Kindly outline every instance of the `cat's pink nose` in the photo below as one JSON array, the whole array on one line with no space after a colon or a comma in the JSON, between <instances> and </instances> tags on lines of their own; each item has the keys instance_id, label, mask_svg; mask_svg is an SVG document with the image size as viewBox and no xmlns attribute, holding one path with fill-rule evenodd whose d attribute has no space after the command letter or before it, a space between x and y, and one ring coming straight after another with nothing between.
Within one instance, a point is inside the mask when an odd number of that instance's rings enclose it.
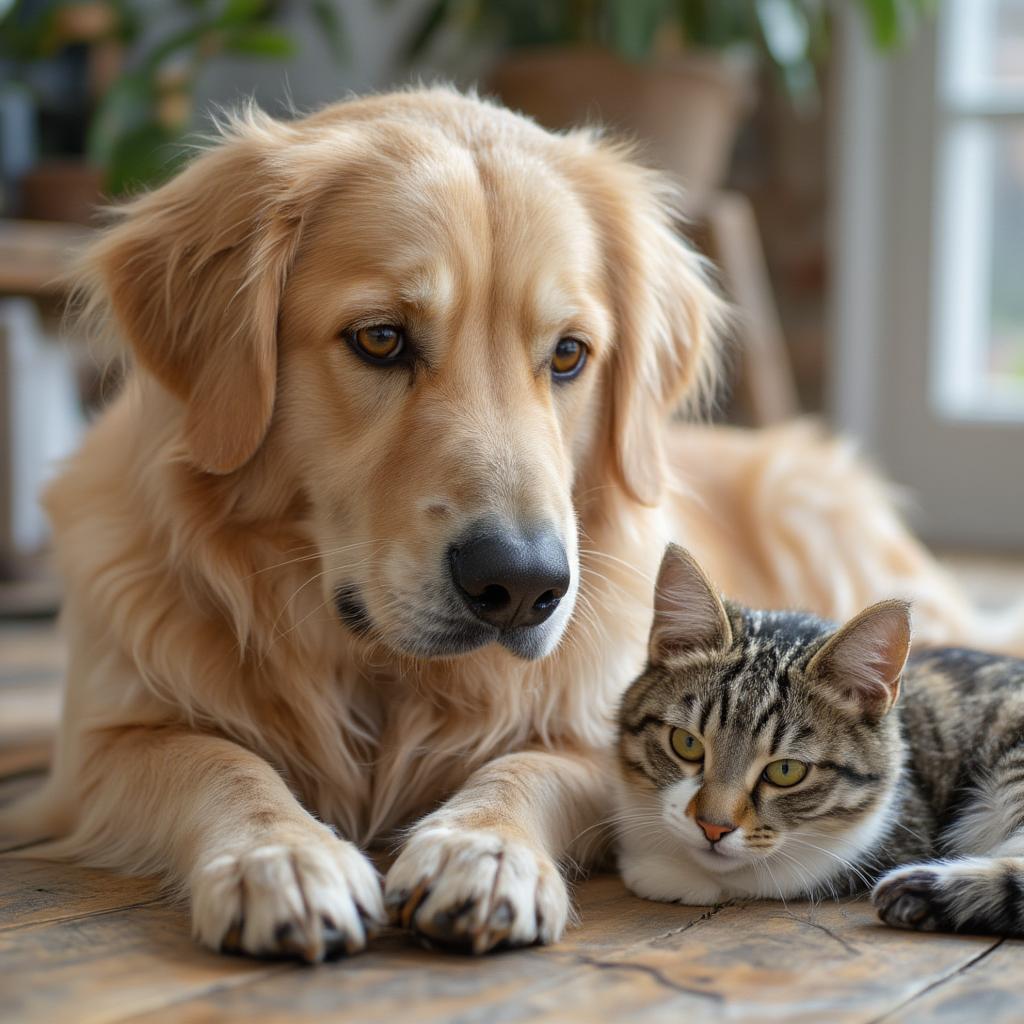
<instances>
[{"instance_id":1,"label":"cat's pink nose","mask_svg":"<svg viewBox=\"0 0 1024 1024\"><path fill-rule=\"evenodd\" d=\"M707 822L697 817L696 822L708 840L713 843L717 842L725 835L735 830L735 825L725 825Z\"/></svg>"}]
</instances>

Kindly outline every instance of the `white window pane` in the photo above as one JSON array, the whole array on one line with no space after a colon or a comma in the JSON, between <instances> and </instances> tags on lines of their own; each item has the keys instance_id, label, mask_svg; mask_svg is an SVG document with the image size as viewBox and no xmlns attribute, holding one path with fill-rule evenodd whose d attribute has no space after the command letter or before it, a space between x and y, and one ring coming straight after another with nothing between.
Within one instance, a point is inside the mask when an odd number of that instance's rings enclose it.
<instances>
[{"instance_id":1,"label":"white window pane","mask_svg":"<svg viewBox=\"0 0 1024 1024\"><path fill-rule=\"evenodd\" d=\"M1024 85L1024 0L1000 0L997 13L996 36L992 64L992 77L999 82Z\"/></svg>"},{"instance_id":2,"label":"white window pane","mask_svg":"<svg viewBox=\"0 0 1024 1024\"><path fill-rule=\"evenodd\" d=\"M1024 123L966 120L953 125L947 136L937 252L940 258L933 388L937 409L943 416L989 419L1024 419Z\"/></svg>"},{"instance_id":3,"label":"white window pane","mask_svg":"<svg viewBox=\"0 0 1024 1024\"><path fill-rule=\"evenodd\" d=\"M944 62L947 96L953 103L965 105L1006 102L1016 103L1024 99L1024 0L950 0L946 28L946 50Z\"/></svg>"}]
</instances>

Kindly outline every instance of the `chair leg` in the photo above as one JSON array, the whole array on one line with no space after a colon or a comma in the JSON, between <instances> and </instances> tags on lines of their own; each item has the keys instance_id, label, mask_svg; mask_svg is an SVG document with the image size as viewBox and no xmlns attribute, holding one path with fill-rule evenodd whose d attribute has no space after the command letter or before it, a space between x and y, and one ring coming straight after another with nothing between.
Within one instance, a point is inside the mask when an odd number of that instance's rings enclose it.
<instances>
[{"instance_id":1,"label":"chair leg","mask_svg":"<svg viewBox=\"0 0 1024 1024\"><path fill-rule=\"evenodd\" d=\"M752 204L745 195L735 192L721 192L710 197L698 221L704 249L719 268L722 284L735 309L739 342L738 376L735 393L754 426L764 426L792 419L801 412L791 360L785 344L778 311L772 291L763 248Z\"/></svg>"}]
</instances>

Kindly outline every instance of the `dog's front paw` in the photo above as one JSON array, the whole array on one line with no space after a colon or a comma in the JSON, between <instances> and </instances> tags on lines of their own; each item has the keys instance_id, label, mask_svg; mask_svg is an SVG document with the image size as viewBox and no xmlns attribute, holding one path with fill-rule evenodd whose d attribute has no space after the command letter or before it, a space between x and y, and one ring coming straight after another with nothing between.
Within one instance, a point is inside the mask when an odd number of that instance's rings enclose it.
<instances>
[{"instance_id":1,"label":"dog's front paw","mask_svg":"<svg viewBox=\"0 0 1024 1024\"><path fill-rule=\"evenodd\" d=\"M481 953L500 945L520 946L557 941L564 930L569 912L569 893L556 864L546 855L521 842L508 840L495 833L432 827L413 835L386 877L385 900L393 921L427 939Z\"/></svg>"},{"instance_id":2,"label":"dog's front paw","mask_svg":"<svg viewBox=\"0 0 1024 1024\"><path fill-rule=\"evenodd\" d=\"M219 855L199 865L191 879L193 933L199 941L212 949L258 956L299 958L312 963L363 949L374 929L385 922L380 880L372 864L351 844L332 837L314 835L309 839L257 845L240 852Z\"/></svg>"},{"instance_id":3,"label":"dog's front paw","mask_svg":"<svg viewBox=\"0 0 1024 1024\"><path fill-rule=\"evenodd\" d=\"M923 866L893 870L879 881L872 894L872 901L881 919L891 927L927 931L951 930L943 896L942 876L940 869Z\"/></svg>"}]
</instances>

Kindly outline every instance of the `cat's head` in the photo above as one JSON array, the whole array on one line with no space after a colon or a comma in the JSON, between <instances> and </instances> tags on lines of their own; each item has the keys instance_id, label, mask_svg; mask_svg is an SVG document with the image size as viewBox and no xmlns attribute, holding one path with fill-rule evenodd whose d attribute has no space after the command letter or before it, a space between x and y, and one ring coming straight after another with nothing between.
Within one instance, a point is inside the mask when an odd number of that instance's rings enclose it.
<instances>
[{"instance_id":1,"label":"cat's head","mask_svg":"<svg viewBox=\"0 0 1024 1024\"><path fill-rule=\"evenodd\" d=\"M621 829L644 829L661 822L708 872L724 873L774 857L805 860L815 847L835 849L834 840L862 828L884 806L900 768L897 716L887 715L897 698L910 640L909 606L901 601L886 601L868 608L842 627L804 613L751 610L721 598L693 557L673 544L664 556L657 584L648 665L624 696L620 712L619 752L623 783Z\"/></svg>"}]
</instances>

